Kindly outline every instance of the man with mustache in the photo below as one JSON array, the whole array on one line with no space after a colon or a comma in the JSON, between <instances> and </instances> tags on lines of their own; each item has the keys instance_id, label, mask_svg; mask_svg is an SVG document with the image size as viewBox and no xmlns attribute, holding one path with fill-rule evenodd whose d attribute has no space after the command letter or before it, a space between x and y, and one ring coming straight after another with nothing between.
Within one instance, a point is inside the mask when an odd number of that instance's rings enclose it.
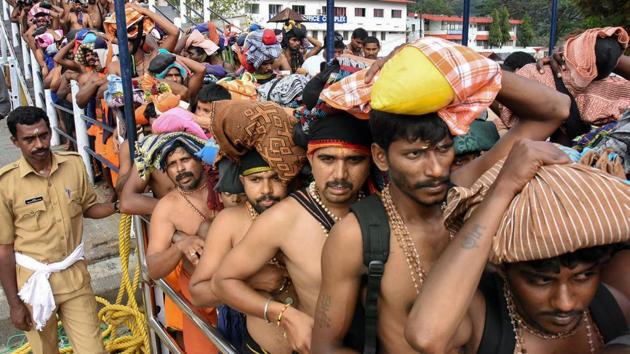
<instances>
[{"instance_id":1,"label":"man with mustache","mask_svg":"<svg viewBox=\"0 0 630 354\"><path fill-rule=\"evenodd\" d=\"M217 306L222 301L212 292L211 281L223 258L234 246L240 242L255 219L261 214L285 198L287 194L287 185L279 178L278 173L269 166L256 150L250 150L242 159L240 163L240 174L239 178L244 188L247 201L242 205L222 210L214 220L205 239L204 253L201 258L199 265L191 278L190 289L193 304L199 306ZM247 328L245 343L232 343L242 346L238 352L251 353L261 352L261 348L272 353L291 353L288 343L277 328L270 326L262 319L248 315L246 323ZM279 301L291 299L287 293L290 287L290 282L286 275L286 271L276 262L271 262L247 282L255 289L266 296L272 296ZM226 308L221 310L220 317L224 311L230 311ZM227 338L231 337L228 332Z\"/></svg>"},{"instance_id":2,"label":"man with mustache","mask_svg":"<svg viewBox=\"0 0 630 354\"><path fill-rule=\"evenodd\" d=\"M81 158L74 152L52 152L50 148L51 131L46 112L36 107L18 107L9 114L7 121L14 145L21 150L23 158L0 169L0 270L0 279L10 307L10 317L14 327L25 331L34 353L58 353L57 314L71 340L74 351L84 353L105 353L102 341L97 313L97 305L92 288L83 249L83 217L98 219L109 216L118 211L116 203L97 203L97 197L91 186Z\"/></svg>"},{"instance_id":3,"label":"man with mustache","mask_svg":"<svg viewBox=\"0 0 630 354\"><path fill-rule=\"evenodd\" d=\"M497 64L486 62L501 79L500 91L491 96L512 109L519 109L520 122L489 151L451 174L451 167L454 157L452 127L436 113L417 115L392 114L374 110L370 111L370 127L374 140L372 147L372 158L380 170L388 174L390 183L379 196L372 196L353 206L353 212L336 225L324 248L322 259L322 287L319 295L313 340L313 353L353 352L344 341L348 335L365 329L363 340L351 343L355 351L399 353L417 353L404 339L405 323L414 300L422 288L423 279L449 242L450 236L443 223L442 206L452 183L461 186L469 186L498 161L506 156L514 143L521 139L546 140L568 115L570 105L567 97L532 81L521 78L509 72L500 73ZM388 237L375 258L383 255L382 249L387 249L388 255L375 261L364 256L364 245L369 251L376 242L366 241L369 235L366 229L368 221L376 221L388 227L383 233ZM359 208L369 203L365 210L381 210L377 217L358 223ZM367 298L361 295L362 279L369 271L367 299L371 301L364 310L362 304ZM367 325L352 323L355 310L365 316ZM370 282L379 275L379 283ZM460 124L457 120L449 123Z\"/></svg>"},{"instance_id":4,"label":"man with mustache","mask_svg":"<svg viewBox=\"0 0 630 354\"><path fill-rule=\"evenodd\" d=\"M190 276L204 251L204 240L195 234L203 222L211 222L215 213L207 207L208 191L208 177L201 160L194 155L206 145L204 141L188 133L170 133L168 140L161 145L159 160L160 169L165 172L174 184L175 188L158 201L152 213L150 225L150 237L147 249L147 266L150 277L154 279L163 278L180 266L178 282L181 290L187 289ZM183 321L183 328L184 345L187 353L195 353L194 350L201 350L205 353L217 353L216 347L207 339L201 340L203 336L191 320L185 317ZM208 323L216 324L216 311L213 309L203 310ZM179 231L184 235L175 241L174 234ZM184 290L184 295L189 299L188 292Z\"/></svg>"},{"instance_id":5,"label":"man with mustache","mask_svg":"<svg viewBox=\"0 0 630 354\"><path fill-rule=\"evenodd\" d=\"M307 135L307 155L314 179L312 183L292 194L256 219L241 242L226 256L213 278L212 290L226 304L252 317L256 317L279 327L286 334L291 349L303 353L309 353L314 312L321 279L321 250L333 224L349 212L350 205L361 197L361 191L368 177L370 164L368 148L371 142L371 137L366 123L342 112L319 119L311 125ZM300 302L296 306L281 302L257 292L246 281L265 266L278 252L282 252L287 270Z\"/></svg>"}]
</instances>

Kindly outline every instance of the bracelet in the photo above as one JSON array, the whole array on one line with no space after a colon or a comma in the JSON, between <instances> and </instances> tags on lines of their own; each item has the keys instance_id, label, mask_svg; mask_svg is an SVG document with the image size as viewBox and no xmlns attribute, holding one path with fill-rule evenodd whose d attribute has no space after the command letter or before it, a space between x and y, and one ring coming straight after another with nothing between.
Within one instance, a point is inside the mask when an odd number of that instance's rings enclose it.
<instances>
[{"instance_id":1,"label":"bracelet","mask_svg":"<svg viewBox=\"0 0 630 354\"><path fill-rule=\"evenodd\" d=\"M292 304L285 304L283 309L280 312L277 318L277 322L276 323L279 328L284 313L288 308Z\"/></svg>"},{"instance_id":2,"label":"bracelet","mask_svg":"<svg viewBox=\"0 0 630 354\"><path fill-rule=\"evenodd\" d=\"M270 304L273 298L269 297L266 302L264 306L264 308L263 317L267 324L272 322L268 319L268 309Z\"/></svg>"}]
</instances>

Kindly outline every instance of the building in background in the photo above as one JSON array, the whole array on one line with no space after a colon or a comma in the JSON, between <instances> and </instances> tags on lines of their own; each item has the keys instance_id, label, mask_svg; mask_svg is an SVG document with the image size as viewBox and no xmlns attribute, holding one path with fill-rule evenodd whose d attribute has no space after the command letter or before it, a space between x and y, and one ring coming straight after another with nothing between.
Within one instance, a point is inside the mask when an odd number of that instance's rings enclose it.
<instances>
[{"instance_id":1,"label":"building in background","mask_svg":"<svg viewBox=\"0 0 630 354\"><path fill-rule=\"evenodd\" d=\"M353 30L359 27L363 28L372 36L378 38L381 43L381 50L380 55L386 55L397 46L406 42L407 20L407 4L411 2L407 0L388 0L372 1L368 0L350 1L336 0L335 5L335 30L342 34L348 44ZM259 0L248 3L244 11L244 16L235 17L230 19L234 24L243 28L251 21L267 28L281 28L282 24L266 23L270 18L287 7L292 9L305 17L307 21L304 23L310 35L323 42L326 31L326 1L301 0L293 1Z\"/></svg>"},{"instance_id":2,"label":"building in background","mask_svg":"<svg viewBox=\"0 0 630 354\"><path fill-rule=\"evenodd\" d=\"M408 13L407 18L408 41L412 41L418 38L429 36L439 37L445 39L461 44L462 38L462 31L463 17L426 14ZM488 44L488 40L490 25L493 20L491 17L470 17L468 46L476 50L481 52L490 50L494 52L511 52L515 50L518 34L518 27L524 21L516 19L510 19L511 28L510 33L512 40L500 48L495 47L490 48Z\"/></svg>"}]
</instances>

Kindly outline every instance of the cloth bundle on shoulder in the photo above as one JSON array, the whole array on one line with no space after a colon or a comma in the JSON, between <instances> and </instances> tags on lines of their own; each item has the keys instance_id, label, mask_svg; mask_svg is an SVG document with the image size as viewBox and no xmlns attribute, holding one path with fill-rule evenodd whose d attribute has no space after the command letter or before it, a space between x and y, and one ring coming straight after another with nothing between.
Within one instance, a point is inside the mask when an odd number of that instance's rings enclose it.
<instances>
[{"instance_id":1,"label":"cloth bundle on shoulder","mask_svg":"<svg viewBox=\"0 0 630 354\"><path fill-rule=\"evenodd\" d=\"M158 134L162 133L181 132L186 132L196 136L197 137L204 140L208 138L207 136L199 124L195 120L194 114L188 111L178 107L175 107L161 114L152 124L152 131Z\"/></svg>"},{"instance_id":2,"label":"cloth bundle on shoulder","mask_svg":"<svg viewBox=\"0 0 630 354\"><path fill-rule=\"evenodd\" d=\"M293 103L301 103L304 89L309 81L305 76L298 74L294 74L287 76L278 78L257 87L258 97L261 101L271 101L283 106L287 106Z\"/></svg>"},{"instance_id":3,"label":"cloth bundle on shoulder","mask_svg":"<svg viewBox=\"0 0 630 354\"><path fill-rule=\"evenodd\" d=\"M281 180L288 183L299 174L300 169L306 160L304 149L295 144L293 138L293 128L297 121L291 116L287 114L283 108L272 102L262 102L245 100L233 101L213 101L213 109L212 133L223 154L227 155L231 160L238 162L253 147L278 174Z\"/></svg>"},{"instance_id":4,"label":"cloth bundle on shoulder","mask_svg":"<svg viewBox=\"0 0 630 354\"><path fill-rule=\"evenodd\" d=\"M221 86L230 91L231 96L233 100L251 100L255 101L257 97L257 91L255 83L255 79L251 73L245 72L240 79L229 78L227 77L216 82L216 84Z\"/></svg>"},{"instance_id":5,"label":"cloth bundle on shoulder","mask_svg":"<svg viewBox=\"0 0 630 354\"><path fill-rule=\"evenodd\" d=\"M126 7L125 10L126 27L128 32L129 39L136 38L139 32L138 28L132 28L133 26L142 22L143 31L143 35L147 35L155 28L155 24L153 20L140 14L138 11L130 7ZM116 30L117 26L116 21L116 14L112 13L110 16L106 17L103 23L103 27L108 38L112 39L116 38Z\"/></svg>"},{"instance_id":6,"label":"cloth bundle on shoulder","mask_svg":"<svg viewBox=\"0 0 630 354\"><path fill-rule=\"evenodd\" d=\"M367 114L371 108L391 113L411 115L418 115L435 112L445 121L453 135L465 134L471 124L494 100L501 87L501 70L499 65L468 48L439 38L425 37L407 46L386 63L381 71L370 84L365 84L366 69L342 80L322 91L320 98L335 108L346 110L358 107L363 114L356 117L367 119ZM420 91L428 94L419 95Z\"/></svg>"},{"instance_id":7,"label":"cloth bundle on shoulder","mask_svg":"<svg viewBox=\"0 0 630 354\"><path fill-rule=\"evenodd\" d=\"M599 170L578 164L543 166L535 176L512 201L501 220L499 228L494 238L489 261L494 263L530 261L555 257L584 248L630 241L630 187L624 181ZM457 232L483 199L502 168L502 161L489 170L470 188L456 187L449 191L444 217L446 227L453 233Z\"/></svg>"}]
</instances>

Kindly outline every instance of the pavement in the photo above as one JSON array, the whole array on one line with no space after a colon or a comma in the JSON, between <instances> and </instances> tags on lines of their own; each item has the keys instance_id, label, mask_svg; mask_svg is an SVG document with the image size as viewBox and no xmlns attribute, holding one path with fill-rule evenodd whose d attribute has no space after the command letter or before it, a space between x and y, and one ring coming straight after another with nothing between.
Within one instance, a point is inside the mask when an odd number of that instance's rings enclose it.
<instances>
[{"instance_id":1,"label":"pavement","mask_svg":"<svg viewBox=\"0 0 630 354\"><path fill-rule=\"evenodd\" d=\"M107 218L98 220L84 219L83 239L85 243L86 255L89 264L88 269L92 278L92 286L96 294L107 298L111 301L114 299L119 286L121 272L118 254L118 227L119 215L115 214ZM6 124L6 120L1 120L0 125L0 166L3 166L20 158L20 151L11 143L9 131ZM0 290L0 353L4 352L3 348L10 336L19 333L12 325L9 319L9 309L4 292ZM111 195L111 191L96 185L95 190L101 202L106 201ZM136 263L132 260L131 264Z\"/></svg>"}]
</instances>

